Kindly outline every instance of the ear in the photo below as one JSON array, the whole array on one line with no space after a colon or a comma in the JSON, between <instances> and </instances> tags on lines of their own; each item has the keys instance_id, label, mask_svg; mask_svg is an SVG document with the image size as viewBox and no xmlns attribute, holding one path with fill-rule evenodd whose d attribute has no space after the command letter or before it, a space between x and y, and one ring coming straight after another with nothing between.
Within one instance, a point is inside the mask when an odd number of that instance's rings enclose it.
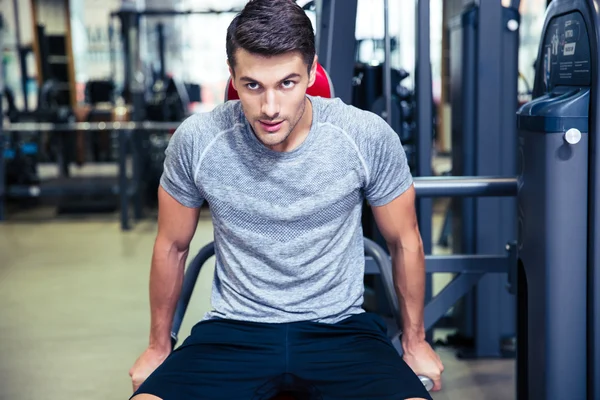
<instances>
[{"instance_id":1,"label":"ear","mask_svg":"<svg viewBox=\"0 0 600 400\"><path fill-rule=\"evenodd\" d=\"M309 80L308 87L311 87L314 83L316 79L316 75L318 62L318 57L319 56L315 55L310 71L309 76Z\"/></svg>"},{"instance_id":2,"label":"ear","mask_svg":"<svg viewBox=\"0 0 600 400\"><path fill-rule=\"evenodd\" d=\"M235 82L235 75L233 69L230 64L228 59L227 62L228 68L230 75L232 87L237 91L236 85Z\"/></svg>"}]
</instances>

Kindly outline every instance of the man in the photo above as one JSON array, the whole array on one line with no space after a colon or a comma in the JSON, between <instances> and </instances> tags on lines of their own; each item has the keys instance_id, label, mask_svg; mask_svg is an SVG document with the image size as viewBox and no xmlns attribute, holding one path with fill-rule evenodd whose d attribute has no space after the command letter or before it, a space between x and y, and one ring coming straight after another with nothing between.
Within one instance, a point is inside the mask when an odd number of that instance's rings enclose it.
<instances>
[{"instance_id":1,"label":"man","mask_svg":"<svg viewBox=\"0 0 600 400\"><path fill-rule=\"evenodd\" d=\"M231 78L241 100L228 102L205 114L194 115L182 123L169 144L159 194L158 232L153 253L150 281L151 320L150 345L130 370L136 399L268 399L283 390L298 392L301 399L431 399L416 374L432 378L438 391L441 387L442 362L425 340L423 320L424 286L424 256L414 208L415 193L403 148L398 137L379 116L344 104L339 100L308 96L305 91L314 83L317 60L311 21L292 0L251 0L227 30L226 47ZM217 263L212 288L212 310L197 324L180 348L171 353L170 329L182 282L189 245L196 228L200 206L207 201L212 213ZM361 210L365 198L372 207L374 216L391 252L398 296L403 318L403 359L392 346L380 317L362 310L364 262Z\"/></svg>"}]
</instances>

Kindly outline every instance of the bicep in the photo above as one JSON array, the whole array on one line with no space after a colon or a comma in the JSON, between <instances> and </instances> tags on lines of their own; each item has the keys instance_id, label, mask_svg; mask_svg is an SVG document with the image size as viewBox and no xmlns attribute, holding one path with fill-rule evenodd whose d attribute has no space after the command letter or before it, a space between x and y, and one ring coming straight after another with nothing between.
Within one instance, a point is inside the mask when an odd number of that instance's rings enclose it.
<instances>
[{"instance_id":1,"label":"bicep","mask_svg":"<svg viewBox=\"0 0 600 400\"><path fill-rule=\"evenodd\" d=\"M161 186L159 186L158 195L158 230L157 241L164 241L175 246L179 250L186 250L188 247L195 233L198 221L200 211L200 207L194 208L184 206L173 197Z\"/></svg>"},{"instance_id":2,"label":"bicep","mask_svg":"<svg viewBox=\"0 0 600 400\"><path fill-rule=\"evenodd\" d=\"M403 247L413 248L419 245L421 241L416 214L415 201L416 196L413 184L409 188L390 202L381 206L372 206L372 211L377 225L382 235L387 243L401 243Z\"/></svg>"}]
</instances>

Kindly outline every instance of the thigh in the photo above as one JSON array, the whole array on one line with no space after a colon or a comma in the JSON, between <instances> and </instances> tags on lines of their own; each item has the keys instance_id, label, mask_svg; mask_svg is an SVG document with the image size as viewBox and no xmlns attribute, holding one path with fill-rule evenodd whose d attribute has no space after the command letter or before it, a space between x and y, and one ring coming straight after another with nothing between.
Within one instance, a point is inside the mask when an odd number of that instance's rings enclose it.
<instances>
[{"instance_id":1,"label":"thigh","mask_svg":"<svg viewBox=\"0 0 600 400\"><path fill-rule=\"evenodd\" d=\"M211 399L238 399L260 400L270 398L277 389L277 376L282 373L284 364L282 336L275 327L268 328L255 324L226 321L206 321L195 326L191 334L140 387L135 394L152 394L164 400Z\"/></svg>"},{"instance_id":2,"label":"thigh","mask_svg":"<svg viewBox=\"0 0 600 400\"><path fill-rule=\"evenodd\" d=\"M338 324L330 326L316 324L304 326L293 351L293 371L315 389L323 400L332 399L371 399L402 400L414 398L431 399L420 380L402 359L386 336L386 328L382 319L375 314L365 313L350 318Z\"/></svg>"}]
</instances>

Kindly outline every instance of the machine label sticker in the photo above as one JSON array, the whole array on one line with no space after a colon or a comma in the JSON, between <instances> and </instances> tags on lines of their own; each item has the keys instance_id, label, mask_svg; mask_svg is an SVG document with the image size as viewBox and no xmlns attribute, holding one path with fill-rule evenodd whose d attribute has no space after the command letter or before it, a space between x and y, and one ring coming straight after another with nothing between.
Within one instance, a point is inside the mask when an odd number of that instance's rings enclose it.
<instances>
[{"instance_id":1,"label":"machine label sticker","mask_svg":"<svg viewBox=\"0 0 600 400\"><path fill-rule=\"evenodd\" d=\"M582 16L578 11L555 18L549 23L544 39L543 78L547 92L560 85L577 86L587 86L591 84L591 70L589 37L585 23Z\"/></svg>"}]
</instances>

